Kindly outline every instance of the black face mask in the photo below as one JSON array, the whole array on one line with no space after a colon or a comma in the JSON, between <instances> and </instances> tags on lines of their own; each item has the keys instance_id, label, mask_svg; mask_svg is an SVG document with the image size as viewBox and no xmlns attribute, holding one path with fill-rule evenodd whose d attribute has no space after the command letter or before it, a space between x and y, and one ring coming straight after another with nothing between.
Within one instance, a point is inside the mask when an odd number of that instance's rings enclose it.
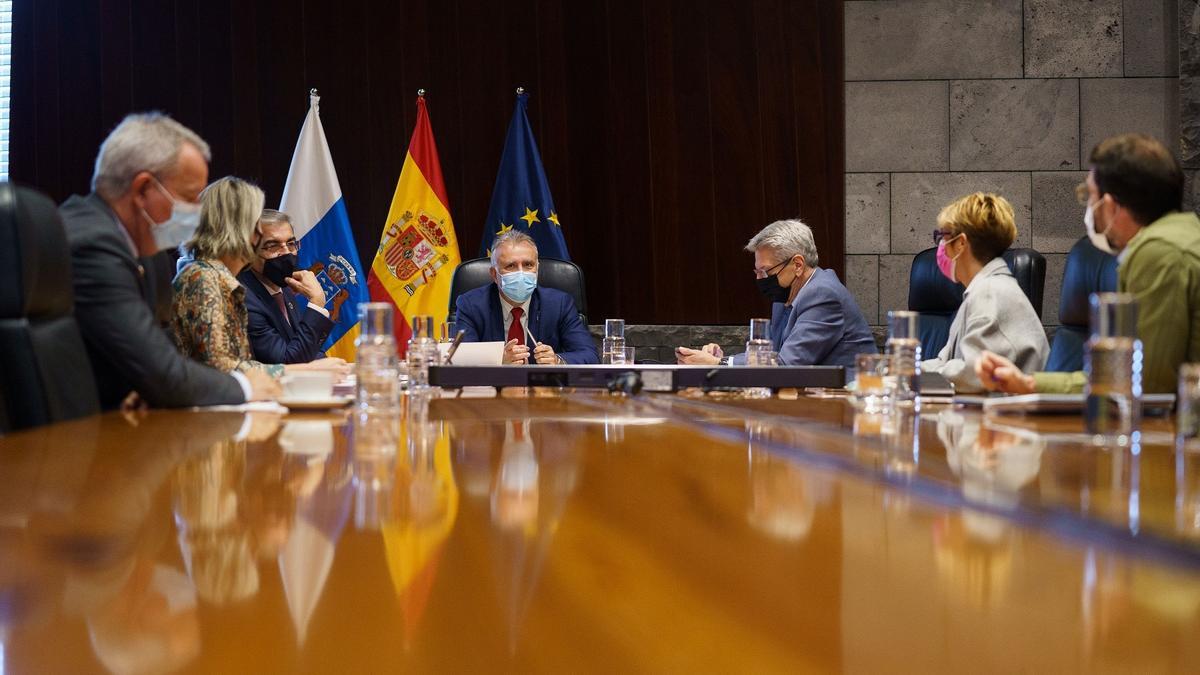
<instances>
[{"instance_id":1,"label":"black face mask","mask_svg":"<svg viewBox=\"0 0 1200 675\"><path fill-rule=\"evenodd\" d=\"M277 257L265 260L263 270L263 275L274 284L281 287L285 287L285 279L290 278L292 274L296 271L298 258L296 254L289 253Z\"/></svg>"},{"instance_id":2,"label":"black face mask","mask_svg":"<svg viewBox=\"0 0 1200 675\"><path fill-rule=\"evenodd\" d=\"M778 274L772 274L763 278L754 280L760 292L772 302L786 303L790 293L790 287L784 287L779 285L778 280Z\"/></svg>"}]
</instances>

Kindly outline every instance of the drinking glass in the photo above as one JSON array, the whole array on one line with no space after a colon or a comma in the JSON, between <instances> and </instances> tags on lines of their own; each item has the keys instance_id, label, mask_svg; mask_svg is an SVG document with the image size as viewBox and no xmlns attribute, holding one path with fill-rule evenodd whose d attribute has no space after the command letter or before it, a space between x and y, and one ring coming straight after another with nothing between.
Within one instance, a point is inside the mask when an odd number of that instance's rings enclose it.
<instances>
[{"instance_id":1,"label":"drinking glass","mask_svg":"<svg viewBox=\"0 0 1200 675\"><path fill-rule=\"evenodd\" d=\"M1112 293L1097 293L1089 295L1091 336L1085 347L1084 369L1087 379L1085 386L1085 419L1088 432L1121 443L1127 442L1140 425L1141 411L1141 393L1142 346L1136 335L1137 303L1132 294Z\"/></svg>"},{"instance_id":2,"label":"drinking glass","mask_svg":"<svg viewBox=\"0 0 1200 675\"><path fill-rule=\"evenodd\" d=\"M864 412L872 413L881 411L886 404L887 398L887 381L889 361L889 356L885 354L858 354L856 358L855 398L863 407Z\"/></svg>"},{"instance_id":3,"label":"drinking glass","mask_svg":"<svg viewBox=\"0 0 1200 675\"><path fill-rule=\"evenodd\" d=\"M892 405L902 407L919 407L919 383L921 352L921 346L919 332L919 316L917 312L909 311L890 311L888 315L889 323L889 334L886 351L889 358L890 375L895 377L888 380L892 388L890 393Z\"/></svg>"},{"instance_id":4,"label":"drinking glass","mask_svg":"<svg viewBox=\"0 0 1200 675\"><path fill-rule=\"evenodd\" d=\"M358 407L372 411L393 411L399 407L399 361L393 329L394 318L392 305L388 303L361 303L358 308L360 320L360 334L356 341L356 389Z\"/></svg>"},{"instance_id":5,"label":"drinking glass","mask_svg":"<svg viewBox=\"0 0 1200 675\"><path fill-rule=\"evenodd\" d=\"M623 351L626 345L625 340L625 323L623 319L606 319L605 324L605 335L602 342L602 363L625 363Z\"/></svg>"},{"instance_id":6,"label":"drinking glass","mask_svg":"<svg viewBox=\"0 0 1200 675\"><path fill-rule=\"evenodd\" d=\"M1180 366L1176 404L1177 416L1176 432L1179 450L1200 451L1200 363L1185 363Z\"/></svg>"}]
</instances>

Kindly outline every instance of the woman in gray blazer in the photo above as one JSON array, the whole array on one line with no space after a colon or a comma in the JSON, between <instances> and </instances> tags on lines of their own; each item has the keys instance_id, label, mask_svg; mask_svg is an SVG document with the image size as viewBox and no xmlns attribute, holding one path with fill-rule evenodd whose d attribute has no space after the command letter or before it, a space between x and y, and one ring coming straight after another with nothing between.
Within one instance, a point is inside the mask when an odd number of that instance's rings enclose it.
<instances>
[{"instance_id":1,"label":"woman in gray blazer","mask_svg":"<svg viewBox=\"0 0 1200 675\"><path fill-rule=\"evenodd\" d=\"M975 373L974 365L983 349L1003 355L1027 373L1042 369L1049 354L1049 345L1040 319L1000 255L1013 244L1017 234L1012 207L1006 199L995 194L974 193L951 203L940 212L934 237L938 244L938 266L946 277L966 287L962 302L950 327L947 343L936 357L922 362L922 371L940 373L955 385L956 392L981 391L982 387Z\"/></svg>"}]
</instances>

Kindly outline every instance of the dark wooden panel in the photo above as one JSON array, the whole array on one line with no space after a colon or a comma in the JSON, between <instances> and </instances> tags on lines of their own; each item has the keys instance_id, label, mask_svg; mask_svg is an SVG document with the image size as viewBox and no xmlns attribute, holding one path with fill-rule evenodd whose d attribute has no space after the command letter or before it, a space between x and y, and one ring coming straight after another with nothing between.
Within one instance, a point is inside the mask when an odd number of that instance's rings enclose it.
<instances>
[{"instance_id":1,"label":"dark wooden panel","mask_svg":"<svg viewBox=\"0 0 1200 675\"><path fill-rule=\"evenodd\" d=\"M734 323L766 311L749 275L750 256L740 249L751 234L771 220L800 215L814 227L823 265L842 272L843 214L842 7L835 0L755 0L741 3L701 0L644 3L636 0L404 0L400 1L235 0L42 0L16 3L11 160L12 177L39 187L58 199L88 189L95 152L107 131L131 110L163 109L201 133L213 147L212 177L237 174L261 183L273 205L280 197L311 86L321 90L323 119L364 263L373 255L415 121L415 90L425 87L463 256L472 257L494 224L484 223L517 85L530 90L530 115L572 256L588 273L590 314L642 323Z\"/></svg>"}]
</instances>

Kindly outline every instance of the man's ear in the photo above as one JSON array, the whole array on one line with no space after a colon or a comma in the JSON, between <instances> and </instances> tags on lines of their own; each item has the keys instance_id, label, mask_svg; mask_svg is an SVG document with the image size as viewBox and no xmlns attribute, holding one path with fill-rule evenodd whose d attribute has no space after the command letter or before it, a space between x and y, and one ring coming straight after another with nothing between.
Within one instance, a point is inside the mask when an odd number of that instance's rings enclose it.
<instances>
[{"instance_id":1,"label":"man's ear","mask_svg":"<svg viewBox=\"0 0 1200 675\"><path fill-rule=\"evenodd\" d=\"M141 171L134 176L130 183L130 192L134 197L136 203L140 206L145 202L149 191L155 189L153 185L154 178L150 172L146 171Z\"/></svg>"},{"instance_id":2,"label":"man's ear","mask_svg":"<svg viewBox=\"0 0 1200 675\"><path fill-rule=\"evenodd\" d=\"M493 283L499 284L497 272L494 266L489 268L489 273Z\"/></svg>"}]
</instances>

